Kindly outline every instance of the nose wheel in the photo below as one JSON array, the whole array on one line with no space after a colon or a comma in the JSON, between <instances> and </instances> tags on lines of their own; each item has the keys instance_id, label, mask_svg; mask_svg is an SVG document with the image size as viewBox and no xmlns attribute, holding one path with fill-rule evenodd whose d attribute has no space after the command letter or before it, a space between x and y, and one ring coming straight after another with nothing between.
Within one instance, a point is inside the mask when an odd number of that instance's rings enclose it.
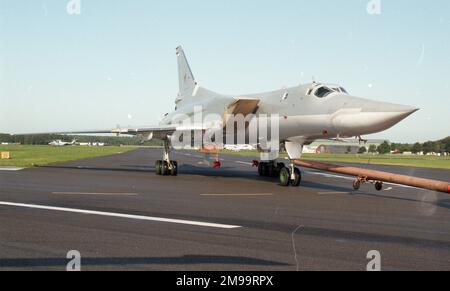
<instances>
[{"instance_id":1,"label":"nose wheel","mask_svg":"<svg viewBox=\"0 0 450 291\"><path fill-rule=\"evenodd\" d=\"M297 187L301 184L302 176L301 171L297 168L293 166L292 165L290 170L288 167L283 167L280 172L279 178L281 186L286 187L288 186Z\"/></svg>"}]
</instances>

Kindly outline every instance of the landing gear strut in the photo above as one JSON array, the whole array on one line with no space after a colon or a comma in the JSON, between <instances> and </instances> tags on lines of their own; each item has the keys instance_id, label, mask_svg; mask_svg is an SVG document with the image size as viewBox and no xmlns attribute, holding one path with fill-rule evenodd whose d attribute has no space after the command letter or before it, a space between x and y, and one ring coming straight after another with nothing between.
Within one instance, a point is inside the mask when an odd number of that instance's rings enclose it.
<instances>
[{"instance_id":1,"label":"landing gear strut","mask_svg":"<svg viewBox=\"0 0 450 291\"><path fill-rule=\"evenodd\" d=\"M163 160L157 160L155 164L156 173L157 175L168 176L177 176L178 172L178 165L176 161L171 161L169 155L170 152L169 141L165 139L164 143Z\"/></svg>"}]
</instances>

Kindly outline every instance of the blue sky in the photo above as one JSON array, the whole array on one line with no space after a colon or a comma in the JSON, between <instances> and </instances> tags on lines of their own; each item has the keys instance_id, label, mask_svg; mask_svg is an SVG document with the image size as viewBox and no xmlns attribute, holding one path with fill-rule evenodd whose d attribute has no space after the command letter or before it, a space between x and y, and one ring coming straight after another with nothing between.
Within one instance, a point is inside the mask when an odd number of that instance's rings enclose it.
<instances>
[{"instance_id":1,"label":"blue sky","mask_svg":"<svg viewBox=\"0 0 450 291\"><path fill-rule=\"evenodd\" d=\"M317 81L340 83L353 95L386 101L417 106L423 109L388 131L372 136L403 142L434 140L450 135L450 0L423 1L381 0L381 15L370 15L366 8L369 0L269 1L262 0L232 1L205 0L177 1L153 1L81 0L81 15L69 15L66 10L67 0L0 0L0 132L32 132L112 128L118 125L151 125L157 123L163 114L173 109L178 87L175 46L183 45L194 73L201 85L218 92L240 94L270 90L310 82L314 75Z\"/></svg>"}]
</instances>

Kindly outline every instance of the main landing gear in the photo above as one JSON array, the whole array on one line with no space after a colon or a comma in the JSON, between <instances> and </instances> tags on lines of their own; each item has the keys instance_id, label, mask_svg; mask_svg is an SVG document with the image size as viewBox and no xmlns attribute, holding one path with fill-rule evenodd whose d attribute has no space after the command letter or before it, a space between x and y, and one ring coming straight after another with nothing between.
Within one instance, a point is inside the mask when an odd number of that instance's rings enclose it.
<instances>
[{"instance_id":1,"label":"main landing gear","mask_svg":"<svg viewBox=\"0 0 450 291\"><path fill-rule=\"evenodd\" d=\"M374 184L375 188L377 191L381 191L383 188L383 182L381 181L371 181L365 177L358 177L353 183L353 187L356 191L360 189L361 185L362 184L368 182Z\"/></svg>"},{"instance_id":2,"label":"main landing gear","mask_svg":"<svg viewBox=\"0 0 450 291\"><path fill-rule=\"evenodd\" d=\"M286 187L290 185L297 188L300 184L302 178L301 171L292 164L290 167L286 167L284 163L276 163L276 161L262 162L254 161L253 165L258 167L258 172L261 177L279 177L280 181L280 185Z\"/></svg>"},{"instance_id":3,"label":"main landing gear","mask_svg":"<svg viewBox=\"0 0 450 291\"><path fill-rule=\"evenodd\" d=\"M274 161L266 162L262 162L254 161L254 166L258 166L258 172L261 177L277 177L280 173L281 169L285 167L284 163L277 163Z\"/></svg>"},{"instance_id":4,"label":"main landing gear","mask_svg":"<svg viewBox=\"0 0 450 291\"><path fill-rule=\"evenodd\" d=\"M155 164L156 173L157 175L168 176L177 176L178 172L178 165L176 161L171 161L169 162L161 160L157 160Z\"/></svg>"},{"instance_id":5,"label":"main landing gear","mask_svg":"<svg viewBox=\"0 0 450 291\"><path fill-rule=\"evenodd\" d=\"M164 141L164 145L163 160L159 160L155 162L155 166L156 172L157 175L168 176L177 176L178 172L178 163L175 161L170 160L169 155L170 149L168 140Z\"/></svg>"}]
</instances>

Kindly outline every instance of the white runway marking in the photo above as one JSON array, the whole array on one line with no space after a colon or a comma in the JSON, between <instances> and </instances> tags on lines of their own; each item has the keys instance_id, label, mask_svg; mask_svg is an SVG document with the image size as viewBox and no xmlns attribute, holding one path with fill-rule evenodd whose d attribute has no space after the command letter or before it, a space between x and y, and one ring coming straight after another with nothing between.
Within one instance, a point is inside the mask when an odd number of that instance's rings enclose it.
<instances>
[{"instance_id":1,"label":"white runway marking","mask_svg":"<svg viewBox=\"0 0 450 291\"><path fill-rule=\"evenodd\" d=\"M273 193L243 193L241 194L199 194L202 196L273 196Z\"/></svg>"},{"instance_id":2,"label":"white runway marking","mask_svg":"<svg viewBox=\"0 0 450 291\"><path fill-rule=\"evenodd\" d=\"M345 194L351 194L348 192L318 192L319 195L330 195Z\"/></svg>"},{"instance_id":3,"label":"white runway marking","mask_svg":"<svg viewBox=\"0 0 450 291\"><path fill-rule=\"evenodd\" d=\"M0 206L7 206L27 208L45 210L65 212L84 214L93 215L114 217L132 219L137 220L152 221L168 223L180 224L198 226L215 228L230 229L240 228L241 226L221 224L203 222L186 220L174 219L136 215L117 213L108 212L94 211L79 209L68 208L39 205L18 203L4 202L0 201Z\"/></svg>"},{"instance_id":4,"label":"white runway marking","mask_svg":"<svg viewBox=\"0 0 450 291\"><path fill-rule=\"evenodd\" d=\"M324 176L330 178L336 178L354 181L355 179L355 178L347 176L343 176L339 175L325 173L313 171L304 170L304 172L309 174L318 175ZM384 182L384 184L389 185L391 185L399 187L405 188L420 189L415 187L398 184L386 182Z\"/></svg>"},{"instance_id":5,"label":"white runway marking","mask_svg":"<svg viewBox=\"0 0 450 291\"><path fill-rule=\"evenodd\" d=\"M252 165L254 164L249 162L235 161L235 163L246 165Z\"/></svg>"},{"instance_id":6,"label":"white runway marking","mask_svg":"<svg viewBox=\"0 0 450 291\"><path fill-rule=\"evenodd\" d=\"M80 192L52 192L52 194L57 195L89 195L96 196L94 195L103 196L136 196L140 194L134 193L98 193Z\"/></svg>"},{"instance_id":7,"label":"white runway marking","mask_svg":"<svg viewBox=\"0 0 450 291\"><path fill-rule=\"evenodd\" d=\"M0 171L18 171L23 170L23 168L13 167L0 167Z\"/></svg>"},{"instance_id":8,"label":"white runway marking","mask_svg":"<svg viewBox=\"0 0 450 291\"><path fill-rule=\"evenodd\" d=\"M331 178L338 178L348 180L352 180L352 181L356 178L354 178L343 176L331 174L319 172L313 171L305 170L303 171L309 174L316 175L318 175L323 176Z\"/></svg>"}]
</instances>

